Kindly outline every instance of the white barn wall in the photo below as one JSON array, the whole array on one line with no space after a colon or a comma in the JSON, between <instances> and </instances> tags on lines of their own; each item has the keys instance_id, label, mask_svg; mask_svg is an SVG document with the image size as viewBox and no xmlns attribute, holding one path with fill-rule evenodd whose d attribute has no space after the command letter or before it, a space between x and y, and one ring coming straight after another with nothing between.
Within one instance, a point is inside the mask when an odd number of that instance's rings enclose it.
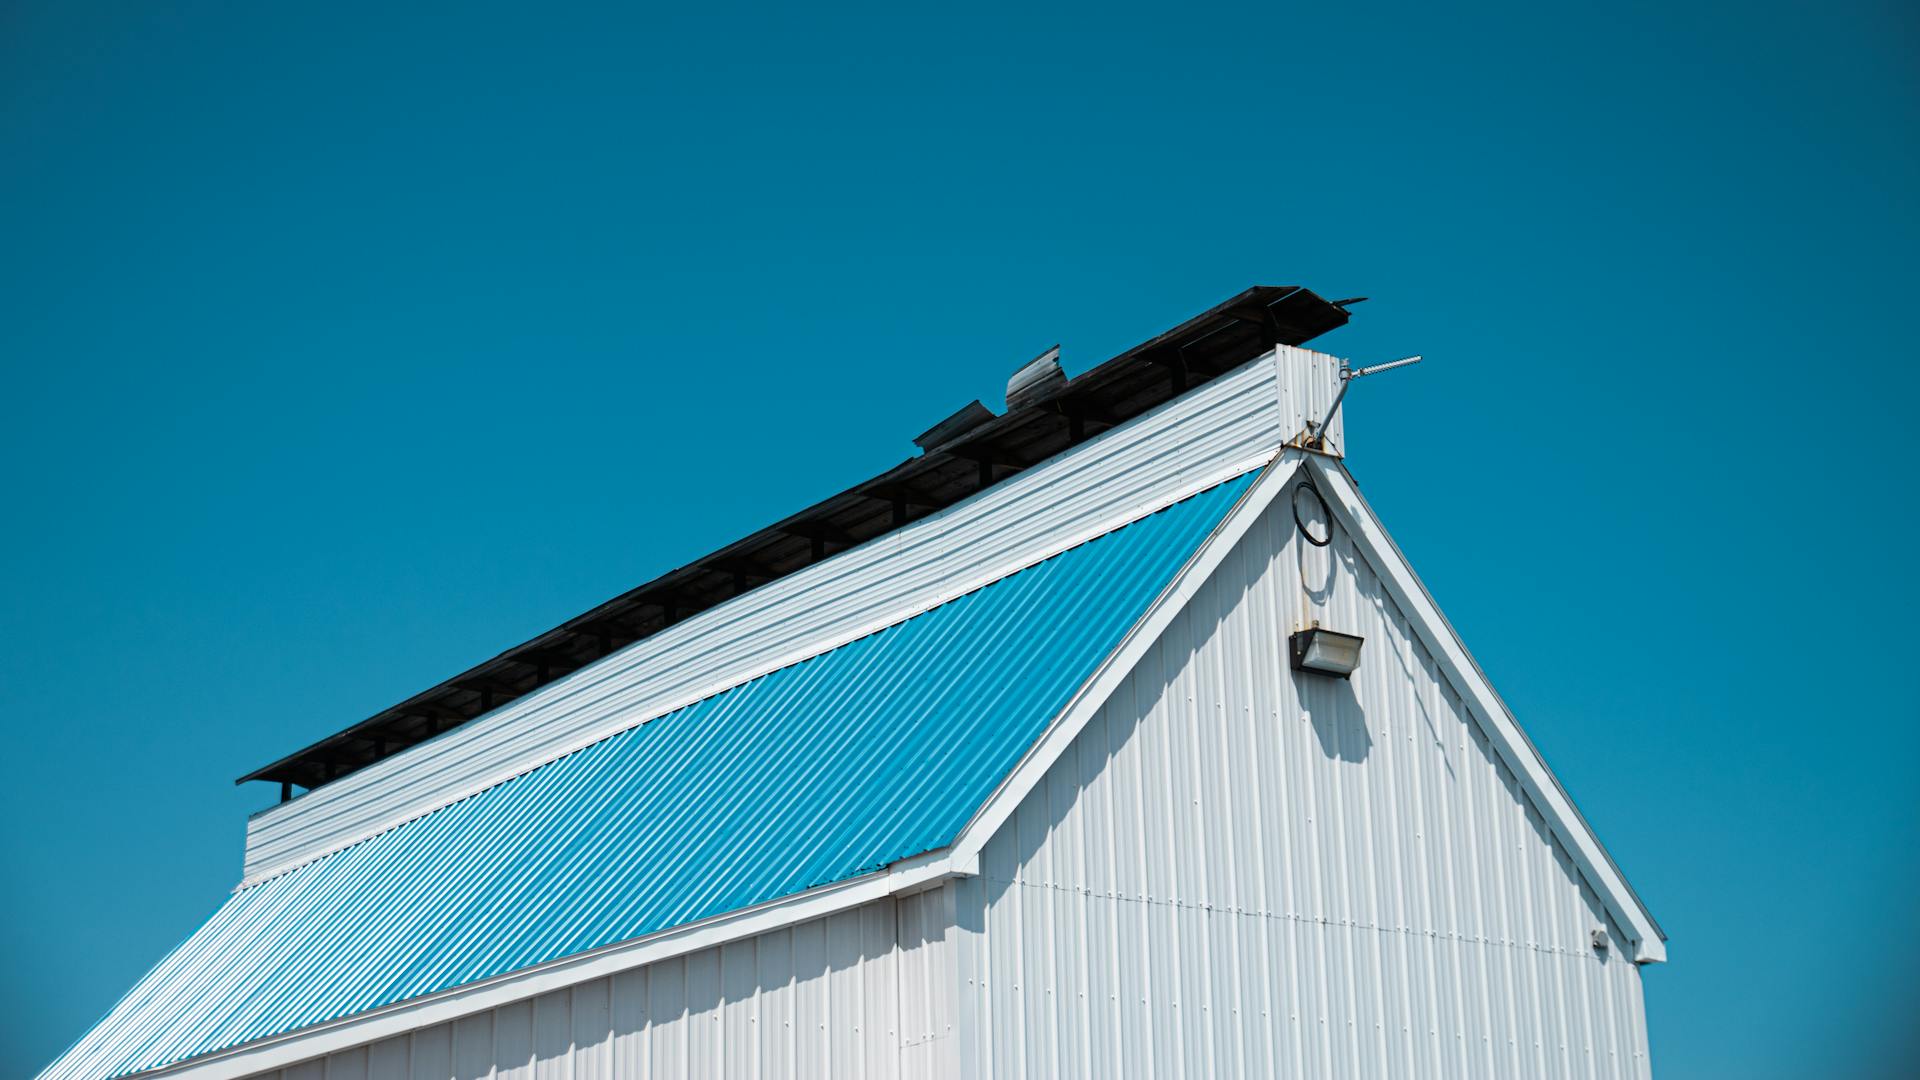
<instances>
[{"instance_id":1,"label":"white barn wall","mask_svg":"<svg viewBox=\"0 0 1920 1080\"><path fill-rule=\"evenodd\" d=\"M1588 932L1608 923L1602 906L1343 535L1324 550L1298 543L1285 496L1258 521L983 852L980 875L573 987L269 1074L273 1080L440 1078L1255 1076L1646 1077L1649 1073L1638 970L1620 948L1596 954ZM1286 634L1311 618L1367 637L1363 668L1351 683L1295 678L1283 658Z\"/></svg>"},{"instance_id":2,"label":"white barn wall","mask_svg":"<svg viewBox=\"0 0 1920 1080\"><path fill-rule=\"evenodd\" d=\"M259 1080L638 1080L691 1077L803 1080L841 1078L951 1077L951 979L946 961L952 894L939 889L870 904L829 917L649 965L257 1076Z\"/></svg>"},{"instance_id":3,"label":"white barn wall","mask_svg":"<svg viewBox=\"0 0 1920 1080\"><path fill-rule=\"evenodd\" d=\"M903 619L1146 514L1255 465L1324 414L1339 384L1336 357L1285 346L954 506L689 618L447 733L256 815L249 820L244 870L248 882L271 876L497 783L608 735ZM1337 445L1343 427L1336 417L1329 438Z\"/></svg>"},{"instance_id":4,"label":"white barn wall","mask_svg":"<svg viewBox=\"0 0 1920 1080\"><path fill-rule=\"evenodd\" d=\"M956 884L959 1072L980 1077L1306 1075L1508 1077L1643 1077L1650 1073L1639 976L1600 903L1344 535L1323 550L1299 542L1286 496L1271 507L983 853L982 875ZM1286 635L1310 618L1366 637L1363 665L1351 683L1293 675L1286 662ZM1596 954L1588 933L1607 925L1616 947Z\"/></svg>"}]
</instances>

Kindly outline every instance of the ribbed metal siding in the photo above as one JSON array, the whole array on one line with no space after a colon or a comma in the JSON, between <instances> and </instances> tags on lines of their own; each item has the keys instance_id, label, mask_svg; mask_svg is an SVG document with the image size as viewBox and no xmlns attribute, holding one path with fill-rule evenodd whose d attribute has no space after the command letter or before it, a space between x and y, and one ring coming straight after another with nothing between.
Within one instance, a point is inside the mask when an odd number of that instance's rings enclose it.
<instances>
[{"instance_id":1,"label":"ribbed metal siding","mask_svg":"<svg viewBox=\"0 0 1920 1080\"><path fill-rule=\"evenodd\" d=\"M151 1068L608 945L870 871L947 843L1245 491L1252 477L1242 476L912 619L646 723L362 843L240 892L131 991L97 1029L47 1071L49 1077L105 1077Z\"/></svg>"},{"instance_id":2,"label":"ribbed metal siding","mask_svg":"<svg viewBox=\"0 0 1920 1080\"><path fill-rule=\"evenodd\" d=\"M1601 905L1344 535L1324 549L1299 544L1285 496L1257 523L983 854L983 876L956 884L962 1076L1001 1077L1094 1076L1645 1077L1647 1043L1638 972L1621 948L1596 955L1587 934L1607 922ZM1286 663L1286 635L1310 619L1367 637L1362 667L1351 682L1293 674Z\"/></svg>"},{"instance_id":3,"label":"ribbed metal siding","mask_svg":"<svg viewBox=\"0 0 1920 1080\"><path fill-rule=\"evenodd\" d=\"M249 824L245 871L249 879L286 868L555 757L564 751L823 648L835 641L899 619L1219 480L1254 455L1273 450L1299 430L1305 416L1319 417L1337 385L1338 360L1308 350L1284 348L928 519L760 588L666 630L449 733L254 817Z\"/></svg>"},{"instance_id":4,"label":"ribbed metal siding","mask_svg":"<svg viewBox=\"0 0 1920 1080\"><path fill-rule=\"evenodd\" d=\"M883 902L604 978L266 1074L257 1080L546 1080L678 1080L692 1076L722 1080L883 1080L894 1077L938 1080L945 1062L927 1056L949 1043L925 1038L922 1027L934 1013L923 996L932 952L916 940L929 919L941 915L941 891Z\"/></svg>"}]
</instances>

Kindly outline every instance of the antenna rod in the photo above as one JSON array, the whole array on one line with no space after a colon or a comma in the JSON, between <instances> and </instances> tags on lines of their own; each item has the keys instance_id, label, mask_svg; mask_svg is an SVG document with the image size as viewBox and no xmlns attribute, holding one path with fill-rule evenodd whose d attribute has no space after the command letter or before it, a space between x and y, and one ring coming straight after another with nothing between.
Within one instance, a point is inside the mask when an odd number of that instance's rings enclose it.
<instances>
[{"instance_id":1,"label":"antenna rod","mask_svg":"<svg viewBox=\"0 0 1920 1080\"><path fill-rule=\"evenodd\" d=\"M1342 376L1348 379L1357 378L1419 363L1424 359L1422 355L1414 355L1408 357L1351 371L1351 373Z\"/></svg>"},{"instance_id":2,"label":"antenna rod","mask_svg":"<svg viewBox=\"0 0 1920 1080\"><path fill-rule=\"evenodd\" d=\"M1414 355L1400 359L1357 369L1343 366L1340 374L1341 386L1324 419L1313 430L1313 435L1308 442L1309 446L1324 449L1325 433L1333 417L1339 408L1353 380L1369 375L1421 362L1424 356Z\"/></svg>"}]
</instances>

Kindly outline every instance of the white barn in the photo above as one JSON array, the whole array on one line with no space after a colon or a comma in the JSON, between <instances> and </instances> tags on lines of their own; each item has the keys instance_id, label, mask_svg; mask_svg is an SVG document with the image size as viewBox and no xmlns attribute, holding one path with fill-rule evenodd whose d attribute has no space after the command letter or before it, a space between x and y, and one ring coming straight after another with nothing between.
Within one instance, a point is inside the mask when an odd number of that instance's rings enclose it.
<instances>
[{"instance_id":1,"label":"white barn","mask_svg":"<svg viewBox=\"0 0 1920 1080\"><path fill-rule=\"evenodd\" d=\"M1257 287L1071 381L1048 356L1017 373L1002 416L974 403L920 438L921 455L246 778L281 783L283 802L251 818L241 882L215 913L40 1076L373 1078L1277 1076L1636 1077L1650 1074L1639 965L1665 959L1661 931L1438 610L1347 474L1338 412L1342 361L1298 346L1347 320L1345 309L1304 289Z\"/></svg>"}]
</instances>

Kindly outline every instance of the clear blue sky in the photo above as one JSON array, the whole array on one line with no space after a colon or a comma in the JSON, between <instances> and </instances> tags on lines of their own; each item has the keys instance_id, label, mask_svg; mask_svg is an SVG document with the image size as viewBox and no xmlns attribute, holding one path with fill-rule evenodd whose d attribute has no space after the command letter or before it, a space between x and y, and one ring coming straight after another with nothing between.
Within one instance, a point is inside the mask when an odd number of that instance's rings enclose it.
<instances>
[{"instance_id":1,"label":"clear blue sky","mask_svg":"<svg viewBox=\"0 0 1920 1080\"><path fill-rule=\"evenodd\" d=\"M1672 938L1671 963L1645 971L1655 1068L1665 1077L1895 1074L1919 1057L1920 937L1913 929L1920 718L1914 688L1915 241L1920 241L1920 10L1910 4L1309 7L817 11L509 5L72 4L0 2L0 445L5 465L0 701L6 748L0 1072L36 1069L206 915L237 879L244 817L276 794L230 781L605 598L908 456L911 437L1056 340L1078 371L1256 281L1376 298L1318 347L1367 361L1422 351L1428 364L1361 385L1350 401L1351 462L1368 495Z\"/></svg>"}]
</instances>

